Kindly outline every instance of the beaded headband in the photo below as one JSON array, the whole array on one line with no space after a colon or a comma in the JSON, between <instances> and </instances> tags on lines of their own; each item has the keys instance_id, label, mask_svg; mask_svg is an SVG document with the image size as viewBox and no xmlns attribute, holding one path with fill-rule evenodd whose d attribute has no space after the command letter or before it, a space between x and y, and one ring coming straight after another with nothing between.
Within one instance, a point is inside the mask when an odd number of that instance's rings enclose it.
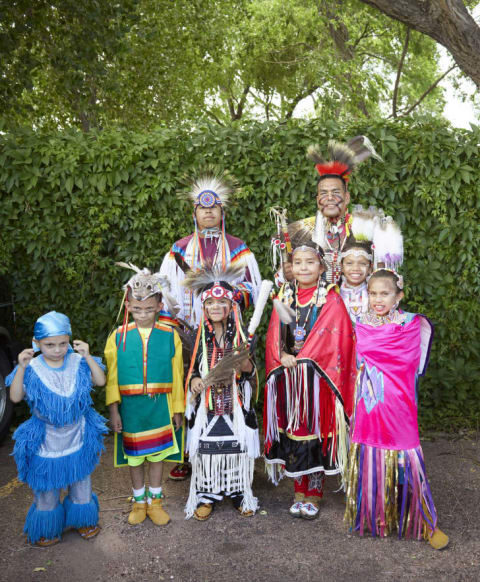
<instances>
[{"instance_id":1,"label":"beaded headband","mask_svg":"<svg viewBox=\"0 0 480 582\"><path fill-rule=\"evenodd\" d=\"M210 208L216 205L222 206L222 201L215 191L209 190L204 190L198 194L197 199L194 206L201 206L205 208Z\"/></svg>"},{"instance_id":2,"label":"beaded headband","mask_svg":"<svg viewBox=\"0 0 480 582\"><path fill-rule=\"evenodd\" d=\"M201 298L203 304L208 298L220 299L224 298L228 299L233 302L234 300L234 292L222 286L221 281L214 283L213 287L206 290L202 293Z\"/></svg>"},{"instance_id":3,"label":"beaded headband","mask_svg":"<svg viewBox=\"0 0 480 582\"><path fill-rule=\"evenodd\" d=\"M373 255L362 249L354 248L352 248L348 250L341 253L341 259L343 259L349 256L360 257L360 256L365 258L370 261L374 260L373 259Z\"/></svg>"},{"instance_id":4,"label":"beaded headband","mask_svg":"<svg viewBox=\"0 0 480 582\"><path fill-rule=\"evenodd\" d=\"M301 245L296 247L295 247L292 252L292 257L297 251L301 251L304 252L309 251L315 254L321 259L323 259L322 253L320 249L319 248L315 248L311 246L307 245Z\"/></svg>"}]
</instances>

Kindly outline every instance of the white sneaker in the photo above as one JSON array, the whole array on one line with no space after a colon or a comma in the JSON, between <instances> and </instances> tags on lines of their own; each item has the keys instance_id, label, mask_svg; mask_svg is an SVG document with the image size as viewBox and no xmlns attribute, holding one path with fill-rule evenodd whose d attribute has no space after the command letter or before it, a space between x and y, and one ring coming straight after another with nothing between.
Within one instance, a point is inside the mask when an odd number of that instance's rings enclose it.
<instances>
[{"instance_id":1,"label":"white sneaker","mask_svg":"<svg viewBox=\"0 0 480 582\"><path fill-rule=\"evenodd\" d=\"M306 503L303 503L301 508L300 511L301 517L305 519L312 519L316 518L319 512L319 508L310 502Z\"/></svg>"},{"instance_id":2,"label":"white sneaker","mask_svg":"<svg viewBox=\"0 0 480 582\"><path fill-rule=\"evenodd\" d=\"M297 501L290 507L289 512L293 517L302 517L301 511L304 504L300 501Z\"/></svg>"}]
</instances>

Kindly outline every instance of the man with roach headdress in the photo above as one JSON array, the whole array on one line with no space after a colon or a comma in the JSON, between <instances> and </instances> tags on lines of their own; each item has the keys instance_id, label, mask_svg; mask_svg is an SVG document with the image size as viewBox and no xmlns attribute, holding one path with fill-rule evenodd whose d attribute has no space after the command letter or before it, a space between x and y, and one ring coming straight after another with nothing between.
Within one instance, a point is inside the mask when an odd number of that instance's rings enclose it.
<instances>
[{"instance_id":1,"label":"man with roach headdress","mask_svg":"<svg viewBox=\"0 0 480 582\"><path fill-rule=\"evenodd\" d=\"M357 136L345 144L330 139L328 146L328 158L323 156L318 146L309 146L307 155L312 160L319 175L317 185L317 211L316 216L297 221L287 227L294 246L297 238L304 238L306 233L310 233L313 242L323 249L326 266L326 279L328 283L339 283L341 276L341 268L342 252L347 241L371 241L374 255L374 266L383 266L395 268L403 262L403 242L399 228L390 217L386 217L382 211L372 207L365 209L361 206L354 207L353 212L349 213L350 194L348 188L350 176L358 164L372 156L381 161L372 144L365 136ZM283 269L285 279L292 280L291 264L286 262Z\"/></svg>"}]
</instances>

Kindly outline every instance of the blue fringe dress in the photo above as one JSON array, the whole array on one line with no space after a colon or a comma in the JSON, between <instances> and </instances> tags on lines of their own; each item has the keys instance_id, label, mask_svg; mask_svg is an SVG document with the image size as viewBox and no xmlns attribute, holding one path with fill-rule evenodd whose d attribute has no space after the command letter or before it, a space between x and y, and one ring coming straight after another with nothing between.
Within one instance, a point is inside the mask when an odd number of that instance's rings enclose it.
<instances>
[{"instance_id":1,"label":"blue fringe dress","mask_svg":"<svg viewBox=\"0 0 480 582\"><path fill-rule=\"evenodd\" d=\"M49 539L60 537L63 530L68 527L77 528L96 525L98 521L98 499L92 491L90 476L98 462L103 448L103 435L108 432L105 419L94 410L90 392L92 388L91 371L85 359L77 353L68 352L61 367L52 369L41 355L33 359L25 370L24 381L25 398L33 416L17 428L13 436L15 443L13 453L17 466L19 479L29 485L34 493L34 501L28 512L23 532L32 544L43 538ZM68 488L68 494L61 504L60 493L62 488ZM11 384L18 367L6 379L7 386Z\"/></svg>"}]
</instances>

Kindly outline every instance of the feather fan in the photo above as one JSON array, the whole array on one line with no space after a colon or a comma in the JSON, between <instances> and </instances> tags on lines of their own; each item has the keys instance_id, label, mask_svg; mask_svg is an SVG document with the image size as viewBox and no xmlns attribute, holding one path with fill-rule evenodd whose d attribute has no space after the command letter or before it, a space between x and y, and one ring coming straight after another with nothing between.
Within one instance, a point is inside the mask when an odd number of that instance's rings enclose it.
<instances>
[{"instance_id":1,"label":"feather fan","mask_svg":"<svg viewBox=\"0 0 480 582\"><path fill-rule=\"evenodd\" d=\"M211 386L231 383L233 374L235 370L239 369L240 365L250 357L250 349L248 343L242 343L227 354L210 370L202 380L203 386Z\"/></svg>"}]
</instances>

